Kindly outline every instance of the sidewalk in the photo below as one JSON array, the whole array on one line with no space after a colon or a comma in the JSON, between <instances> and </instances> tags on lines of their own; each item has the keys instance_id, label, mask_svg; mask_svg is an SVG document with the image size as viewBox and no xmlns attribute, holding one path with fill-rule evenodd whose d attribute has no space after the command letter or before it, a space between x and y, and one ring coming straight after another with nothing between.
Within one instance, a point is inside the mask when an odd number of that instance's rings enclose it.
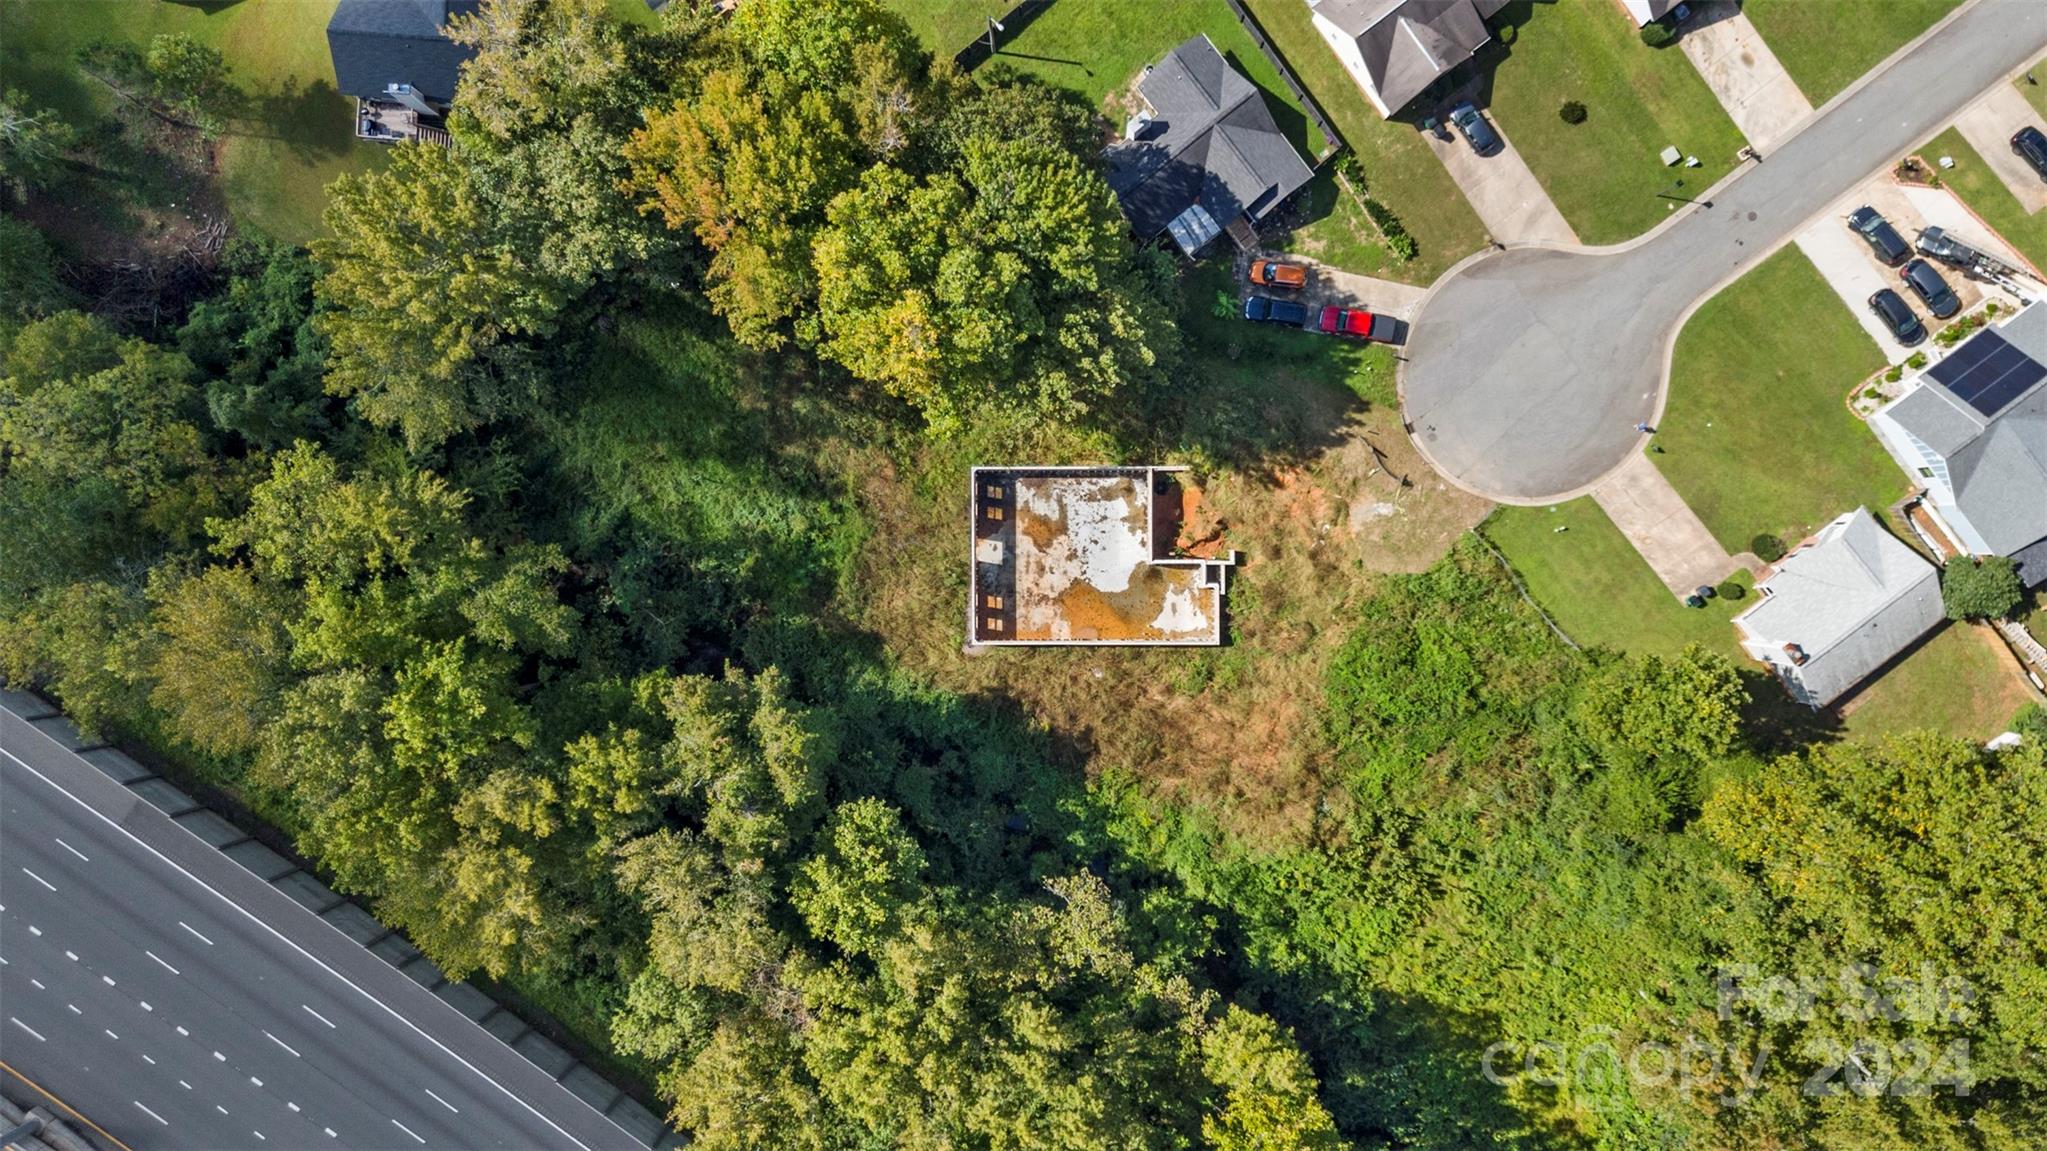
<instances>
[{"instance_id":1,"label":"sidewalk","mask_svg":"<svg viewBox=\"0 0 2047 1151\"><path fill-rule=\"evenodd\" d=\"M1693 6L1698 10L1695 23L1685 28L1677 42L1751 146L1765 153L1813 113L1810 104L1745 14L1730 0L1713 0Z\"/></svg>"},{"instance_id":2,"label":"sidewalk","mask_svg":"<svg viewBox=\"0 0 2047 1151\"><path fill-rule=\"evenodd\" d=\"M2037 213L2047 206L2047 182L2011 149L2010 139L2021 127L2030 124L2047 132L2047 124L2009 81L2000 79L1984 97L1964 110L1955 122L1955 126L2028 213ZM1938 156L1927 156L1927 160L1937 162Z\"/></svg>"},{"instance_id":3,"label":"sidewalk","mask_svg":"<svg viewBox=\"0 0 2047 1151\"><path fill-rule=\"evenodd\" d=\"M1744 565L1726 552L1647 456L1635 450L1622 465L1590 492L1595 500L1672 593L1681 598L1702 585L1716 585Z\"/></svg>"}]
</instances>

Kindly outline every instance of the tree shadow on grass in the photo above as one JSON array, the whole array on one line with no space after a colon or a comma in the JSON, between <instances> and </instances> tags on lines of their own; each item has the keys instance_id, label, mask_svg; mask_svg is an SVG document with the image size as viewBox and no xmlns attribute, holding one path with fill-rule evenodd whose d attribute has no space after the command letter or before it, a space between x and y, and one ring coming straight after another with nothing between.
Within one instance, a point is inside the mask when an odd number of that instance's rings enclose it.
<instances>
[{"instance_id":1,"label":"tree shadow on grass","mask_svg":"<svg viewBox=\"0 0 2047 1151\"><path fill-rule=\"evenodd\" d=\"M346 99L331 82L321 79L306 83L290 75L276 91L245 96L231 134L237 137L275 141L285 146L297 162L306 163L335 159L347 152L354 141Z\"/></svg>"}]
</instances>

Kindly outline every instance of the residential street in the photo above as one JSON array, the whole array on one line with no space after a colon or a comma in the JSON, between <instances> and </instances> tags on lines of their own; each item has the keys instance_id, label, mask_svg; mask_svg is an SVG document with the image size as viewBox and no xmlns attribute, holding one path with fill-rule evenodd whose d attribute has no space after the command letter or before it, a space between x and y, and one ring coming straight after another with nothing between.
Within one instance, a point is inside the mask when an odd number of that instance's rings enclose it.
<instances>
[{"instance_id":1,"label":"residential street","mask_svg":"<svg viewBox=\"0 0 2047 1151\"><path fill-rule=\"evenodd\" d=\"M1635 426L1660 414L1670 344L1689 309L1774 251L1848 189L1953 121L1959 112L2047 46L2047 6L2024 0L1977 0L1935 34L1720 189L1712 199L1643 243L1609 250L1514 249L1477 259L1439 283L1414 322L1402 383L1404 415L1420 448L1447 477L1478 494L1506 502L1542 503L1584 491L1618 466L1644 439Z\"/></svg>"}]
</instances>

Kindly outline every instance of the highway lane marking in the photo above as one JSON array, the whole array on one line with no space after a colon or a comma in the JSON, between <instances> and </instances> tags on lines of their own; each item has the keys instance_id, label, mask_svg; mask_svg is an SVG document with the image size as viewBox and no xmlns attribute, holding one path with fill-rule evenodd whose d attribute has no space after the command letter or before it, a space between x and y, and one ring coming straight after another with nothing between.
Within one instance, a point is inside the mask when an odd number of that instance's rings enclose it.
<instances>
[{"instance_id":1,"label":"highway lane marking","mask_svg":"<svg viewBox=\"0 0 2047 1151\"><path fill-rule=\"evenodd\" d=\"M82 1015L82 1011L72 1004L67 1003L65 1006L75 1014Z\"/></svg>"},{"instance_id":2,"label":"highway lane marking","mask_svg":"<svg viewBox=\"0 0 2047 1151\"><path fill-rule=\"evenodd\" d=\"M56 843L83 861L90 862L90 858L61 839L53 837Z\"/></svg>"},{"instance_id":3,"label":"highway lane marking","mask_svg":"<svg viewBox=\"0 0 2047 1151\"><path fill-rule=\"evenodd\" d=\"M213 946L213 941L187 924L180 920L178 925L210 946Z\"/></svg>"},{"instance_id":4,"label":"highway lane marking","mask_svg":"<svg viewBox=\"0 0 2047 1151\"><path fill-rule=\"evenodd\" d=\"M324 1133L331 1138L338 1137L333 1129L323 1127Z\"/></svg>"},{"instance_id":5,"label":"highway lane marking","mask_svg":"<svg viewBox=\"0 0 2047 1151\"><path fill-rule=\"evenodd\" d=\"M255 1076L250 1076L250 1082L254 1085L260 1088L263 1086L263 1081Z\"/></svg>"},{"instance_id":6,"label":"highway lane marking","mask_svg":"<svg viewBox=\"0 0 2047 1151\"><path fill-rule=\"evenodd\" d=\"M32 977L30 982L39 990L43 990L47 988L39 980Z\"/></svg>"},{"instance_id":7,"label":"highway lane marking","mask_svg":"<svg viewBox=\"0 0 2047 1151\"><path fill-rule=\"evenodd\" d=\"M213 1057L218 1061L223 1063L226 1061L224 1055L216 1050L212 1052Z\"/></svg>"},{"instance_id":8,"label":"highway lane marking","mask_svg":"<svg viewBox=\"0 0 2047 1151\"><path fill-rule=\"evenodd\" d=\"M189 1083L183 1080L179 1080L180 1086L189 1091L193 1089Z\"/></svg>"},{"instance_id":9,"label":"highway lane marking","mask_svg":"<svg viewBox=\"0 0 2047 1151\"><path fill-rule=\"evenodd\" d=\"M452 1113L460 1114L458 1109L430 1089L422 1089L437 1102L448 1109Z\"/></svg>"},{"instance_id":10,"label":"highway lane marking","mask_svg":"<svg viewBox=\"0 0 2047 1151\"><path fill-rule=\"evenodd\" d=\"M20 1081L49 1100L72 1118L102 1136L106 1141L122 1151L132 1151L129 1145L114 1137L103 1128L77 1111L63 1100L24 1075L1 1059L0 1070Z\"/></svg>"},{"instance_id":11,"label":"highway lane marking","mask_svg":"<svg viewBox=\"0 0 2047 1151\"><path fill-rule=\"evenodd\" d=\"M34 936L40 937L43 933L41 929L32 924L29 925L29 929Z\"/></svg>"},{"instance_id":12,"label":"highway lane marking","mask_svg":"<svg viewBox=\"0 0 2047 1151\"><path fill-rule=\"evenodd\" d=\"M287 1108L296 1114L301 1111L300 1107L294 1102L287 1101Z\"/></svg>"},{"instance_id":13,"label":"highway lane marking","mask_svg":"<svg viewBox=\"0 0 2047 1151\"><path fill-rule=\"evenodd\" d=\"M109 986L115 986L116 982L110 976L102 975L101 977L104 983Z\"/></svg>"},{"instance_id":14,"label":"highway lane marking","mask_svg":"<svg viewBox=\"0 0 2047 1151\"><path fill-rule=\"evenodd\" d=\"M423 1145L427 1142L395 1118L390 1121L401 1130Z\"/></svg>"},{"instance_id":15,"label":"highway lane marking","mask_svg":"<svg viewBox=\"0 0 2047 1151\"><path fill-rule=\"evenodd\" d=\"M266 1030L262 1032L273 1042L291 1054L296 1058L302 1058L299 1052Z\"/></svg>"},{"instance_id":16,"label":"highway lane marking","mask_svg":"<svg viewBox=\"0 0 2047 1151\"><path fill-rule=\"evenodd\" d=\"M109 1038L118 1041L120 1037L109 1029L103 1029L103 1031Z\"/></svg>"},{"instance_id":17,"label":"highway lane marking","mask_svg":"<svg viewBox=\"0 0 2047 1151\"><path fill-rule=\"evenodd\" d=\"M230 1114L225 1107L220 1105L216 1104L216 1108L221 1114L225 1115Z\"/></svg>"},{"instance_id":18,"label":"highway lane marking","mask_svg":"<svg viewBox=\"0 0 2047 1151\"><path fill-rule=\"evenodd\" d=\"M1 747L0 754L43 782L178 873L237 911L247 920L350 988L383 1011L395 1021L489 1084L514 1103L582 1151L591 1151L588 1145L572 1135L538 1108L447 1046L391 1006L345 976L292 939L165 855L115 820L93 807L19 756ZM619 1131L625 1130L599 1112L595 1113Z\"/></svg>"},{"instance_id":19,"label":"highway lane marking","mask_svg":"<svg viewBox=\"0 0 2047 1151\"><path fill-rule=\"evenodd\" d=\"M180 1036L185 1037L189 1037L190 1033L183 1025L177 1025L175 1029Z\"/></svg>"},{"instance_id":20,"label":"highway lane marking","mask_svg":"<svg viewBox=\"0 0 2047 1151\"><path fill-rule=\"evenodd\" d=\"M157 956L152 952L145 949L145 954L174 975L180 975L179 970Z\"/></svg>"},{"instance_id":21,"label":"highway lane marking","mask_svg":"<svg viewBox=\"0 0 2047 1151\"><path fill-rule=\"evenodd\" d=\"M303 1009L331 1029L336 1027L334 1024L309 1006L302 1004Z\"/></svg>"},{"instance_id":22,"label":"highway lane marking","mask_svg":"<svg viewBox=\"0 0 2047 1151\"><path fill-rule=\"evenodd\" d=\"M259 1141L267 1141L266 1137L259 1131L252 1131L252 1132Z\"/></svg>"},{"instance_id":23,"label":"highway lane marking","mask_svg":"<svg viewBox=\"0 0 2047 1151\"><path fill-rule=\"evenodd\" d=\"M142 1058L151 1065L156 1065L156 1061L151 1057L143 1053Z\"/></svg>"},{"instance_id":24,"label":"highway lane marking","mask_svg":"<svg viewBox=\"0 0 2047 1151\"><path fill-rule=\"evenodd\" d=\"M74 962L79 962L79 956L75 953L67 949L64 952L67 958Z\"/></svg>"},{"instance_id":25,"label":"highway lane marking","mask_svg":"<svg viewBox=\"0 0 2047 1151\"><path fill-rule=\"evenodd\" d=\"M146 1001L138 1001L139 1006L144 1010L148 1012L153 1012L154 1010L152 1006Z\"/></svg>"},{"instance_id":26,"label":"highway lane marking","mask_svg":"<svg viewBox=\"0 0 2047 1151\"><path fill-rule=\"evenodd\" d=\"M140 1110L163 1125L168 1126L168 1121L146 1106L137 1101L130 1101Z\"/></svg>"},{"instance_id":27,"label":"highway lane marking","mask_svg":"<svg viewBox=\"0 0 2047 1151\"><path fill-rule=\"evenodd\" d=\"M17 1018L10 1016L9 1021L39 1041L46 1041L45 1037L34 1029Z\"/></svg>"},{"instance_id":28,"label":"highway lane marking","mask_svg":"<svg viewBox=\"0 0 2047 1151\"><path fill-rule=\"evenodd\" d=\"M53 893L57 890L54 886L32 871L25 867L21 867L21 871Z\"/></svg>"}]
</instances>

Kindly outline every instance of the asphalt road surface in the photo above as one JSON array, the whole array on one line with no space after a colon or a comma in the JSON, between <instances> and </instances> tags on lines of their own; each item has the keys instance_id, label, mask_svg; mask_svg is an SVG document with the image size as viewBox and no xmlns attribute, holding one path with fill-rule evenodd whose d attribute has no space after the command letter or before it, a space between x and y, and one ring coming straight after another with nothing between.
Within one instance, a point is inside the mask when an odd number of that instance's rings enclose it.
<instances>
[{"instance_id":1,"label":"asphalt road surface","mask_svg":"<svg viewBox=\"0 0 2047 1151\"><path fill-rule=\"evenodd\" d=\"M1581 492L1614 470L1644 439L1634 425L1653 421L1660 408L1667 347L1688 308L1786 242L1837 197L1948 125L1962 108L2047 46L2047 4L2036 0L1978 0L1944 28L1713 194L1711 208L1698 208L1640 245L1618 252L1513 249L1474 261L1441 282L1415 319L1401 377L1404 415L1420 448L1441 473L1467 489L1503 502L1540 503Z\"/></svg>"},{"instance_id":2,"label":"asphalt road surface","mask_svg":"<svg viewBox=\"0 0 2047 1151\"><path fill-rule=\"evenodd\" d=\"M68 780L23 740L10 740L0 755L0 1057L135 1149L502 1148L511 1149L638 1148L629 1137L511 1052L468 1046L460 1056L428 1034L472 1025L451 1010L410 1024L376 998L61 789Z\"/></svg>"}]
</instances>

